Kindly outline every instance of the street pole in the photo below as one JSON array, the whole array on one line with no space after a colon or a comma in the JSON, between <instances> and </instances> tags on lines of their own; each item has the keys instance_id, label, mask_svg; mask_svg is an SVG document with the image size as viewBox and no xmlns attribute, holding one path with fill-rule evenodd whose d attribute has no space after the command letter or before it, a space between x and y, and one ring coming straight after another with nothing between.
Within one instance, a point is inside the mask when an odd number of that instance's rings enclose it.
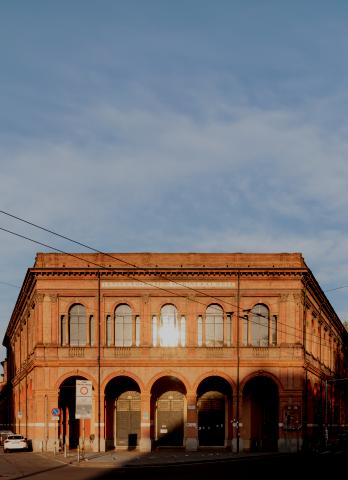
<instances>
[{"instance_id":1,"label":"street pole","mask_svg":"<svg viewBox=\"0 0 348 480\"><path fill-rule=\"evenodd\" d=\"M101 433L101 302L100 279L100 269L97 273L98 275L98 453L101 449L100 437Z\"/></svg>"},{"instance_id":2,"label":"street pole","mask_svg":"<svg viewBox=\"0 0 348 480\"><path fill-rule=\"evenodd\" d=\"M240 314L239 316L240 308L240 270L238 270L237 275L237 341L236 345L237 361L237 366L236 383L237 381L236 390L236 396L237 394L236 401L236 451L238 455L240 447L239 441L240 443L239 419L240 414L239 413L239 406L240 384L239 386L240 380L240 356L239 347L240 337L239 339L240 333Z\"/></svg>"},{"instance_id":3,"label":"street pole","mask_svg":"<svg viewBox=\"0 0 348 480\"><path fill-rule=\"evenodd\" d=\"M325 427L324 431L325 445L327 448L328 442L328 381L326 378L325 383Z\"/></svg>"}]
</instances>

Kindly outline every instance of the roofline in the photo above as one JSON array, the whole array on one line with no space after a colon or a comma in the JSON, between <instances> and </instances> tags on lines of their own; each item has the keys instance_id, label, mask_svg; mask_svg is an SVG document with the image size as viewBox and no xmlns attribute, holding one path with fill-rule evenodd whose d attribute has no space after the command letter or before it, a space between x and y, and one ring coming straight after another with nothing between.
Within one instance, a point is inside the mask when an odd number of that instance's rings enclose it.
<instances>
[{"instance_id":1,"label":"roofline","mask_svg":"<svg viewBox=\"0 0 348 480\"><path fill-rule=\"evenodd\" d=\"M11 331L14 327L15 323L15 320L18 316L23 308L25 304L25 300L30 296L32 292L36 282L35 275L33 275L32 269L28 268L19 293L6 330L2 344L6 347L8 343L7 339L9 338Z\"/></svg>"}]
</instances>

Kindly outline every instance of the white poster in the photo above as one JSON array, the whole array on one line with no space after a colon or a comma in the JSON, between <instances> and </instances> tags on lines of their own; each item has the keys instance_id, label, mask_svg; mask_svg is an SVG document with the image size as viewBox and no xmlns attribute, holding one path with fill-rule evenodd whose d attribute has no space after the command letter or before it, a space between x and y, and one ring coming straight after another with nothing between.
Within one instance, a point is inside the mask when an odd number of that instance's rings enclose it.
<instances>
[{"instance_id":1,"label":"white poster","mask_svg":"<svg viewBox=\"0 0 348 480\"><path fill-rule=\"evenodd\" d=\"M75 419L90 419L92 415L92 382L85 380L76 380L76 406Z\"/></svg>"}]
</instances>

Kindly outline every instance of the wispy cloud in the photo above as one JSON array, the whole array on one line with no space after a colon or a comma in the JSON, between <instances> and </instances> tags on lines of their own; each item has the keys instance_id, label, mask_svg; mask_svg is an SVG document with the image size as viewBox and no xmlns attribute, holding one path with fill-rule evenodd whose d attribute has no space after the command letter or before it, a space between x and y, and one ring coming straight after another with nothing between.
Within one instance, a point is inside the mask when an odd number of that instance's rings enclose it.
<instances>
[{"instance_id":1,"label":"wispy cloud","mask_svg":"<svg viewBox=\"0 0 348 480\"><path fill-rule=\"evenodd\" d=\"M348 284L347 240L348 174L347 98L345 53L347 8L339 2L315 9L296 1L280 9L277 1L266 5L222 2L219 10L209 2L166 2L164 8L161 2L127 2L130 7L105 1L105 9L95 9L92 2L75 2L73 6L63 1L51 12L41 3L40 17L27 9L5 8L0 21L0 44L12 46L4 52L0 83L0 207L106 251L300 251L324 288ZM39 247L0 232L2 255L0 259L0 281L20 284ZM1 225L68 251L78 247L1 217ZM0 335L4 331L17 293L4 285L0 289ZM347 319L348 313L343 290L329 294L335 308ZM80 9L83 4L84 17L81 22Z\"/></svg>"}]
</instances>

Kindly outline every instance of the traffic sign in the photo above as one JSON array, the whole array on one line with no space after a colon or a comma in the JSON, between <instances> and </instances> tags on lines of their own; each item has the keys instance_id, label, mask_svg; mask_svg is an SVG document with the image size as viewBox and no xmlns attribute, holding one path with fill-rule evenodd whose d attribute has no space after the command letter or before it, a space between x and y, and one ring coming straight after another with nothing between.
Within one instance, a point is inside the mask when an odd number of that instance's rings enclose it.
<instances>
[{"instance_id":1,"label":"traffic sign","mask_svg":"<svg viewBox=\"0 0 348 480\"><path fill-rule=\"evenodd\" d=\"M76 379L76 400L75 419L87 419L92 417L92 383L91 381Z\"/></svg>"},{"instance_id":2,"label":"traffic sign","mask_svg":"<svg viewBox=\"0 0 348 480\"><path fill-rule=\"evenodd\" d=\"M60 409L58 408L52 408L51 412L52 416L59 416L60 412Z\"/></svg>"}]
</instances>

